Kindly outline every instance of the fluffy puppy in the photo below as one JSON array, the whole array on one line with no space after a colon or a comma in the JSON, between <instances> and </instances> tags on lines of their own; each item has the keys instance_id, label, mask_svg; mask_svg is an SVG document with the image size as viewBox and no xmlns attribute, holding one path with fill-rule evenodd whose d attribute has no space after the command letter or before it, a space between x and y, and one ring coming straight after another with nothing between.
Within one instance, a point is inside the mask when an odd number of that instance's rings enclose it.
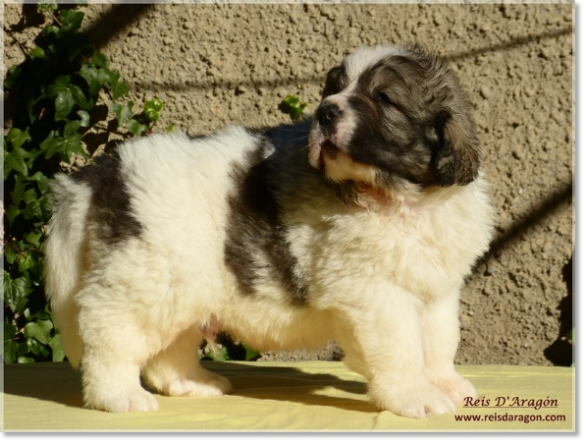
<instances>
[{"instance_id":1,"label":"fluffy puppy","mask_svg":"<svg viewBox=\"0 0 586 443\"><path fill-rule=\"evenodd\" d=\"M156 135L124 143L113 155L103 155L71 177L59 176L54 187L54 210L46 252L46 286L67 357L73 366L81 368L86 406L111 412L157 410L155 397L141 386L140 377L155 391L170 396L217 396L230 392L230 381L200 367L196 351L204 333L219 327L258 349L318 348L332 338L343 348L347 365L367 378L370 398L376 406L410 418L454 412L464 397L475 397L475 388L455 371L453 361L459 341L459 291L475 260L487 249L491 235L492 211L479 165L479 150L466 96L444 62L416 48L374 47L361 49L328 73L321 103L312 120L297 125L258 130L231 127L219 133L193 140L181 134Z\"/></svg>"}]
</instances>

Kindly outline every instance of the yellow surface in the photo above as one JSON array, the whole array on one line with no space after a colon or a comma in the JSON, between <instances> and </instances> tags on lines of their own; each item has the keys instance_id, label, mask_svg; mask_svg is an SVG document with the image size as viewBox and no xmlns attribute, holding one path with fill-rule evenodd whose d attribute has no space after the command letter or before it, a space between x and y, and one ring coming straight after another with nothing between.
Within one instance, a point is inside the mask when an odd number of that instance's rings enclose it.
<instances>
[{"instance_id":1,"label":"yellow surface","mask_svg":"<svg viewBox=\"0 0 586 443\"><path fill-rule=\"evenodd\" d=\"M212 398L172 398L157 396L160 408L158 412L115 414L83 409L82 404L80 376L65 363L18 365L4 366L4 431L45 430L153 430L175 431L198 430L319 430L330 431L358 430L389 431L412 430L426 431L477 430L514 431L572 431L574 427L573 369L552 367L461 366L458 371L474 383L480 395L490 402L491 408L460 407L458 413L483 417L497 414L540 416L542 421L525 422L514 421L458 422L454 416L446 415L419 420L401 418L387 411L379 412L367 402L365 380L338 362L260 363L206 363L206 367L230 378L235 388L234 395ZM511 403L515 397L526 399L557 400L557 407L545 408L493 407L498 398L508 396ZM543 421L546 415L565 416L565 421Z\"/></svg>"}]
</instances>

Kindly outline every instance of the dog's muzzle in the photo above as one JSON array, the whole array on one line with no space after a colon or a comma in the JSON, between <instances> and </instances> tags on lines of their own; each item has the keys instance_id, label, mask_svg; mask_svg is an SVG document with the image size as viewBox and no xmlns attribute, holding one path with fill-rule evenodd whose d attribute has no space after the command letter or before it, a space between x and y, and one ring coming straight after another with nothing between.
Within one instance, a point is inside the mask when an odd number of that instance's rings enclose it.
<instances>
[{"instance_id":1,"label":"dog's muzzle","mask_svg":"<svg viewBox=\"0 0 586 443\"><path fill-rule=\"evenodd\" d=\"M324 135L329 135L335 132L335 124L342 114L341 109L335 104L327 104L319 107L317 111L317 118L319 123L320 129Z\"/></svg>"}]
</instances>

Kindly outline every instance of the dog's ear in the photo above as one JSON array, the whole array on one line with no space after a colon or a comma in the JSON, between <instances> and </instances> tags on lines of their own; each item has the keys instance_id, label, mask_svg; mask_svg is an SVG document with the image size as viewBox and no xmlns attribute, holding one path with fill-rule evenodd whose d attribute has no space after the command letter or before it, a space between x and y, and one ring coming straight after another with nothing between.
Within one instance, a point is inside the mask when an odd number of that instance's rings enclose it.
<instances>
[{"instance_id":1,"label":"dog's ear","mask_svg":"<svg viewBox=\"0 0 586 443\"><path fill-rule=\"evenodd\" d=\"M332 68L329 72L328 72L322 93L322 99L330 95L336 94L342 90L347 82L346 76L346 72L343 65Z\"/></svg>"},{"instance_id":2,"label":"dog's ear","mask_svg":"<svg viewBox=\"0 0 586 443\"><path fill-rule=\"evenodd\" d=\"M479 145L473 123L467 113L455 113L447 111L442 111L436 121L436 129L440 136L439 145L432 158L432 167L435 183L440 186L467 185L477 177L480 165Z\"/></svg>"}]
</instances>

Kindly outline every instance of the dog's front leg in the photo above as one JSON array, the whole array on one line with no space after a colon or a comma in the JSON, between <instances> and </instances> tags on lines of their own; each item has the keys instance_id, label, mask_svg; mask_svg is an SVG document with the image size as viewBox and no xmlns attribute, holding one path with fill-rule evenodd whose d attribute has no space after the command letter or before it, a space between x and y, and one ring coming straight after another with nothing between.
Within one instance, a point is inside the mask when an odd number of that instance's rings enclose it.
<instances>
[{"instance_id":1,"label":"dog's front leg","mask_svg":"<svg viewBox=\"0 0 586 443\"><path fill-rule=\"evenodd\" d=\"M417 297L402 289L386 282L369 282L364 285L359 299L354 299L353 306L343 310L346 320L338 338L346 356L345 360L349 367L356 370L366 376L368 380L370 400L378 407L406 417L419 418L434 415L455 412L455 404L447 395L427 380L424 373L424 354L420 323L420 313L423 303Z\"/></svg>"},{"instance_id":2,"label":"dog's front leg","mask_svg":"<svg viewBox=\"0 0 586 443\"><path fill-rule=\"evenodd\" d=\"M459 313L459 290L455 290L427 303L422 310L421 317L422 336L424 348L425 368L425 375L429 381L451 397L456 404L460 404L467 396L476 399L477 395L473 385L457 373L454 366L454 360L460 338Z\"/></svg>"}]
</instances>

